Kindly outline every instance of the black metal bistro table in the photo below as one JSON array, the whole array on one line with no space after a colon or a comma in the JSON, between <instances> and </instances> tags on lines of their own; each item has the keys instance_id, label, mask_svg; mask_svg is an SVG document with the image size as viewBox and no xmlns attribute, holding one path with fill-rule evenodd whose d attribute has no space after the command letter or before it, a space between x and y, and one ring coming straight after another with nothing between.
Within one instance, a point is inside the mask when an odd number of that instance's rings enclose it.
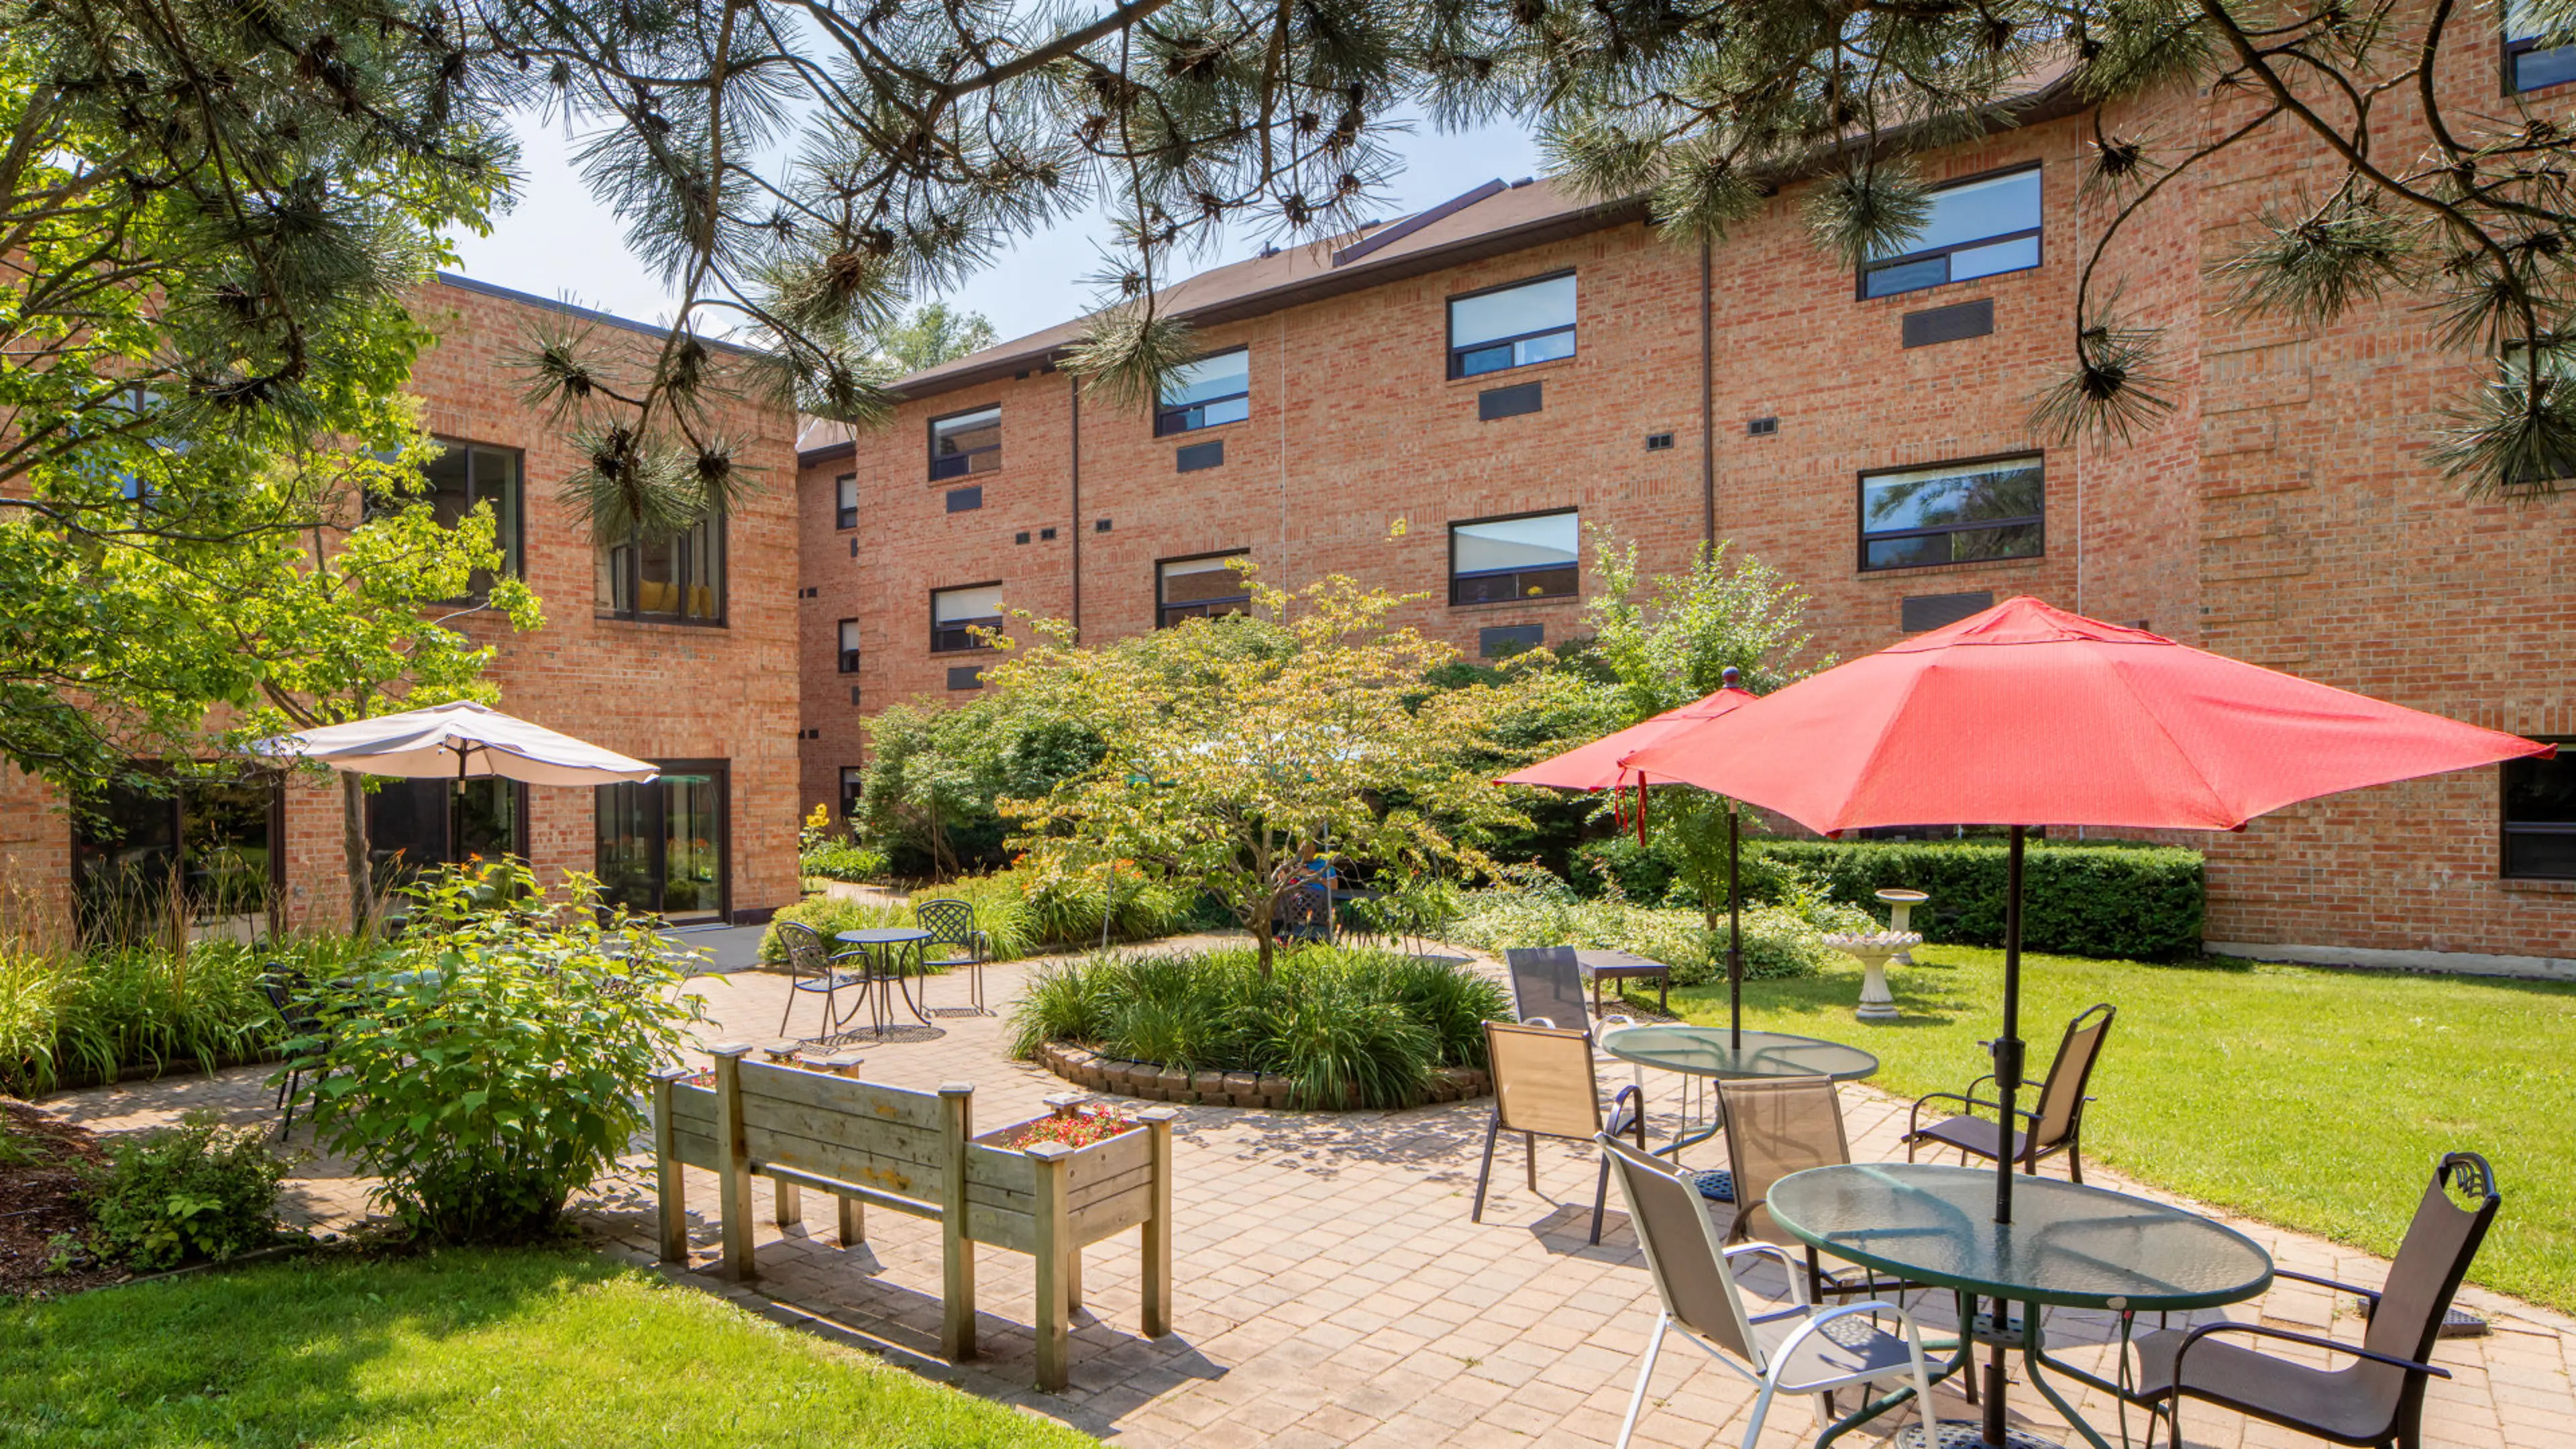
<instances>
[{"instance_id":1,"label":"black metal bistro table","mask_svg":"<svg viewBox=\"0 0 2576 1449\"><path fill-rule=\"evenodd\" d=\"M883 1033L883 1023L891 1019L893 997L899 994L907 1010L926 1026L932 1023L913 997L902 965L907 954L918 962L924 944L934 938L932 932L918 928L892 927L836 932L835 940L868 952L872 962L862 989L863 998L870 986L875 990L877 1031ZM847 1015L833 1024L836 1031L846 1023ZM848 1015L855 1016L855 1006Z\"/></svg>"},{"instance_id":2,"label":"black metal bistro table","mask_svg":"<svg viewBox=\"0 0 2576 1449\"><path fill-rule=\"evenodd\" d=\"M2029 1175L2015 1183L2011 1223L1995 1223L1994 1173L1989 1169L1907 1163L1868 1163L1810 1169L1774 1182L1766 1198L1770 1217L1790 1234L1821 1251L1910 1282L1951 1288L1960 1295L1964 1332L1957 1356L1942 1375L1971 1369L1976 1343L1990 1348L1982 1424L1943 1423L1942 1449L2030 1449L2053 1442L2007 1426L2002 1360L2018 1348L2027 1380L2094 1449L2111 1448L2049 1381L2051 1372L2123 1398L2122 1387L2046 1354L2040 1310L2044 1305L2087 1308L2123 1314L2123 1352L2130 1314L2192 1310L2239 1302L2264 1292L2274 1269L2264 1248L2232 1228L2184 1210L2130 1195ZM1816 1442L1822 1447L1887 1406L1885 1400L1831 1426Z\"/></svg>"},{"instance_id":3,"label":"black metal bistro table","mask_svg":"<svg viewBox=\"0 0 2576 1449\"><path fill-rule=\"evenodd\" d=\"M1641 1068L1651 1067L1709 1080L1778 1077L1822 1076L1837 1082L1871 1077L1881 1065L1873 1054L1824 1040L1791 1034L1689 1026L1642 1025L1612 1029L1598 1040L1603 1052ZM1687 1114L1663 1153L1669 1156L1715 1135L1723 1123L1713 1112L1706 1126L1695 1128Z\"/></svg>"}]
</instances>

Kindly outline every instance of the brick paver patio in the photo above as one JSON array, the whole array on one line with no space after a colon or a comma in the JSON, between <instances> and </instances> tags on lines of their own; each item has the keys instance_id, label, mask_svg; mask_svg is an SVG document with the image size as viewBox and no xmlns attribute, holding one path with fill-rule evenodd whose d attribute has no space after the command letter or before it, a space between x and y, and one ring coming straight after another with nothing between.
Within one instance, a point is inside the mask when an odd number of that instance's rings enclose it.
<instances>
[{"instance_id":1,"label":"brick paver patio","mask_svg":"<svg viewBox=\"0 0 2576 1449\"><path fill-rule=\"evenodd\" d=\"M1601 1246L1587 1246L1593 1155L1568 1145L1540 1145L1541 1198L1528 1193L1517 1160L1499 1160L1484 1224L1466 1221L1488 1105L1479 1102L1402 1111L1307 1114L1185 1107L1176 1135L1175 1334L1155 1342L1137 1336L1138 1270L1132 1232L1089 1251L1068 1394L1034 1393L1030 1260L986 1250L978 1272L984 1358L962 1366L937 1361L939 1250L936 1224L875 1211L866 1248L846 1253L835 1241L831 1212L808 1197L804 1227L772 1227L767 1185L759 1186L761 1280L747 1289L713 1279L713 1176L690 1172L697 1252L680 1278L969 1389L1068 1422L1126 1449L1185 1444L1240 1449L1608 1444L1615 1436L1653 1309L1653 1292L1615 1199ZM2462 1448L2576 1445L2576 1321L2474 1288L2461 1301L2494 1322L2488 1337L2444 1341L2435 1355L2456 1377L2431 1387L2427 1443ZM917 1028L881 1045L859 1040L866 1078L911 1087L973 1081L978 1130L1037 1114L1062 1081L1005 1057L1003 1020L938 1010L965 1002L963 983L939 979L929 987L937 1034ZM104 1132L156 1124L198 1105L246 1122L269 1118L264 1072L248 1069L64 1094L45 1105ZM1751 1392L1687 1345L1666 1352L1636 1442L1661 1447L1739 1443ZM640 1161L582 1208L584 1226L606 1251L652 1261L650 1180ZM753 971L706 984L712 1039L772 1039L786 992L783 977ZM325 1230L363 1216L365 1183L340 1162L314 1157L288 1186L288 1211ZM2384 1261L2308 1236L2228 1217L2288 1266L2367 1284L2381 1281ZM2230 1314L2307 1332L2358 1338L2351 1305L2287 1282ZM1856 1157L1900 1157L1901 1103L1855 1084L1842 1090ZM2200 1407L2185 1420L2190 1444L2249 1449L2311 1442ZM2068 1359L2111 1373L2108 1317L2059 1312L2049 1331ZM1776 1405L1761 1443L1807 1443L1815 1427L1804 1400ZM992 966L987 999L1006 1011L1028 967ZM2062 1427L2018 1382L2012 1402L2042 1434ZM1664 1126L1680 1102L1676 1080L1648 1078ZM2118 1421L2114 1407L2096 1395L2079 1406L2107 1434ZM1968 1419L1975 1412L1944 1388L1941 1415ZM1925 1294L1926 1317L1947 1326L1940 1301ZM2143 1192L2105 1171L2095 1182Z\"/></svg>"}]
</instances>

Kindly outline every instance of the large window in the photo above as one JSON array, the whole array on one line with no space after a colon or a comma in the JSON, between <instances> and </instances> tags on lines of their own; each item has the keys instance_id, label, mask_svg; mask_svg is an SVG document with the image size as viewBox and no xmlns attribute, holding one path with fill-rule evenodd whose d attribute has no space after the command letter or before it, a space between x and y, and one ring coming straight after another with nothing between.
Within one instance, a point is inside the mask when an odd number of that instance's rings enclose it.
<instances>
[{"instance_id":1,"label":"large window","mask_svg":"<svg viewBox=\"0 0 2576 1449\"><path fill-rule=\"evenodd\" d=\"M2502 875L2515 878L2576 879L2576 740L2559 740L2559 754L2547 759L2528 758L2505 761L2502 766Z\"/></svg>"},{"instance_id":2,"label":"large window","mask_svg":"<svg viewBox=\"0 0 2576 1449\"><path fill-rule=\"evenodd\" d=\"M988 647L973 630L999 632L1002 627L1002 587L999 582L934 591L931 597L931 649L935 652L948 652Z\"/></svg>"},{"instance_id":3,"label":"large window","mask_svg":"<svg viewBox=\"0 0 2576 1449\"><path fill-rule=\"evenodd\" d=\"M2504 44L2505 85L2508 92L2525 92L2576 80L2576 45L2540 46L2542 27L2522 0L2507 0L2505 7Z\"/></svg>"},{"instance_id":4,"label":"large window","mask_svg":"<svg viewBox=\"0 0 2576 1449\"><path fill-rule=\"evenodd\" d=\"M436 523L453 529L477 504L488 504L495 522L495 542L503 558L503 570L515 576L522 571L523 502L520 454L516 451L439 438L442 453L423 469L428 491L419 498L429 506ZM493 579L490 570L477 570L471 575L467 597L485 596Z\"/></svg>"},{"instance_id":5,"label":"large window","mask_svg":"<svg viewBox=\"0 0 2576 1449\"><path fill-rule=\"evenodd\" d=\"M1177 368L1162 384L1155 422L1155 435L1168 435L1244 420L1248 417L1249 349L1237 348Z\"/></svg>"},{"instance_id":6,"label":"large window","mask_svg":"<svg viewBox=\"0 0 2576 1449\"><path fill-rule=\"evenodd\" d=\"M1570 272L1449 299L1448 308L1448 377L1465 378L1574 355L1576 312L1576 276Z\"/></svg>"},{"instance_id":7,"label":"large window","mask_svg":"<svg viewBox=\"0 0 2576 1449\"><path fill-rule=\"evenodd\" d=\"M597 545L596 610L604 616L645 621L716 625L725 623L725 527L722 515L706 518L678 538L621 540Z\"/></svg>"},{"instance_id":8,"label":"large window","mask_svg":"<svg viewBox=\"0 0 2576 1449\"><path fill-rule=\"evenodd\" d=\"M1157 627L1168 627L1190 618L1246 614L1249 609L1249 591L1245 576L1229 566L1231 561L1245 557L1241 550L1221 555L1167 561L1157 564Z\"/></svg>"},{"instance_id":9,"label":"large window","mask_svg":"<svg viewBox=\"0 0 2576 1449\"><path fill-rule=\"evenodd\" d=\"M1860 292L1865 297L1882 297L2041 265L2041 171L2035 167L1955 184L1930 192L1931 212L1923 228L1899 246L1872 259L1860 272Z\"/></svg>"},{"instance_id":10,"label":"large window","mask_svg":"<svg viewBox=\"0 0 2576 1449\"><path fill-rule=\"evenodd\" d=\"M1450 603L1454 606L1576 596L1579 586L1579 515L1570 511L1461 523L1451 527Z\"/></svg>"},{"instance_id":11,"label":"large window","mask_svg":"<svg viewBox=\"0 0 2576 1449\"><path fill-rule=\"evenodd\" d=\"M997 471L1001 462L1001 409L997 404L936 419L930 423L930 452L929 475L933 481Z\"/></svg>"},{"instance_id":12,"label":"large window","mask_svg":"<svg viewBox=\"0 0 2576 1449\"><path fill-rule=\"evenodd\" d=\"M835 481L835 508L836 528L843 530L856 528L858 512L858 487L856 474L840 475Z\"/></svg>"},{"instance_id":13,"label":"large window","mask_svg":"<svg viewBox=\"0 0 2576 1449\"><path fill-rule=\"evenodd\" d=\"M1949 563L2039 556L2043 547L2044 469L2039 454L1868 474L1860 478L1860 567L1865 570L1896 569Z\"/></svg>"},{"instance_id":14,"label":"large window","mask_svg":"<svg viewBox=\"0 0 2576 1449\"><path fill-rule=\"evenodd\" d=\"M838 673L855 674L861 670L860 621L856 619L842 619L837 626Z\"/></svg>"},{"instance_id":15,"label":"large window","mask_svg":"<svg viewBox=\"0 0 2576 1449\"><path fill-rule=\"evenodd\" d=\"M526 786L491 776L465 780L417 778L383 780L367 798L368 851L377 888L382 892L409 883L424 869L447 863L525 855Z\"/></svg>"},{"instance_id":16,"label":"large window","mask_svg":"<svg viewBox=\"0 0 2576 1449\"><path fill-rule=\"evenodd\" d=\"M237 782L191 779L168 782L159 793L139 786L115 785L73 817L72 880L77 922L85 940L156 938L167 929L170 892L176 888L191 934L249 941L264 933L282 886L282 791L277 775L263 773Z\"/></svg>"},{"instance_id":17,"label":"large window","mask_svg":"<svg viewBox=\"0 0 2576 1449\"><path fill-rule=\"evenodd\" d=\"M597 788L597 865L604 905L620 905L673 920L722 918L727 910L728 769L721 760L653 761L663 773L649 782L613 784Z\"/></svg>"}]
</instances>

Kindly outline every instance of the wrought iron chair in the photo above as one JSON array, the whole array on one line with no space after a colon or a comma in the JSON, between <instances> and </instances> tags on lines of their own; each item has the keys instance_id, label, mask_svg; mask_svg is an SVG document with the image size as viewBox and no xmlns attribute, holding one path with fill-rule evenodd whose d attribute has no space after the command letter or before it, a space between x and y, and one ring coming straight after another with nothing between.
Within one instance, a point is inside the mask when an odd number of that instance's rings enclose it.
<instances>
[{"instance_id":1,"label":"wrought iron chair","mask_svg":"<svg viewBox=\"0 0 2576 1449\"><path fill-rule=\"evenodd\" d=\"M1580 1028L1591 1019L1581 969L1572 946L1509 949L1504 954L1513 993L1517 1018L1521 1023Z\"/></svg>"},{"instance_id":2,"label":"wrought iron chair","mask_svg":"<svg viewBox=\"0 0 2576 1449\"><path fill-rule=\"evenodd\" d=\"M2241 1414L2340 1444L2415 1448L2422 1443L2423 1398L2429 1378L2451 1376L2428 1361L2450 1305L2501 1203L2488 1162L2475 1153L2455 1152L2441 1157L2380 1291L2277 1268L2274 1275L2360 1295L2370 1308L2360 1347L2256 1323L2227 1321L2141 1335L2133 1343L2139 1366L2137 1399L2165 1422L2169 1443L2180 1446L2179 1407L2185 1397L2218 1404ZM2236 1334L2288 1342L2353 1360L2336 1369L2312 1366L2215 1339ZM2454 1187L2475 1204L2464 1209L2449 1194Z\"/></svg>"},{"instance_id":3,"label":"wrought iron chair","mask_svg":"<svg viewBox=\"0 0 2576 1449\"><path fill-rule=\"evenodd\" d=\"M279 1019L288 1041L317 1038L323 1051L328 1051L328 1029L311 1002L309 980L302 972L283 963L271 961L259 979L259 987ZM302 1067L290 1064L281 1076L275 1104L282 1112L281 1141L291 1132L293 1113ZM291 1064L303 1054L298 1052L289 1058Z\"/></svg>"},{"instance_id":4,"label":"wrought iron chair","mask_svg":"<svg viewBox=\"0 0 2576 1449\"><path fill-rule=\"evenodd\" d=\"M1802 1294L1802 1278L1783 1250L1767 1241L1724 1246L1687 1172L1603 1133L1597 1140L1607 1167L1614 1167L1662 1307L1644 1354L1616 1449L1626 1449L1634 1433L1666 1335L1675 1330L1729 1370L1757 1385L1758 1391L1741 1443L1753 1449L1777 1393L1816 1395L1820 1424L1831 1418L1831 1392L1881 1379L1908 1379L1927 1445L1937 1441L1929 1369L1918 1325L1901 1304L1872 1300L1821 1309ZM1749 1254L1777 1258L1788 1276L1792 1306L1748 1315L1732 1262ZM1892 1315L1902 1334L1887 1331L1876 1320Z\"/></svg>"},{"instance_id":5,"label":"wrought iron chair","mask_svg":"<svg viewBox=\"0 0 2576 1449\"><path fill-rule=\"evenodd\" d=\"M2015 1110L2028 1125L2016 1128L2004 1144L1995 1119L1975 1116L1976 1111L1999 1112L1999 1102L1978 1095L1978 1088L1994 1082L1992 1073L1979 1078L1963 1093L1932 1093L1913 1105L1905 1141L1910 1162L1919 1146L1957 1149L1962 1155L1991 1161L2003 1154L2020 1163L2026 1173L2035 1175L2040 1161L2064 1153L2072 1181L2081 1184L2080 1134L2089 1080L2116 1012L2106 1003L2095 1005L2070 1022L2046 1079L2039 1083L2022 1082L2021 1087L2038 1089L2035 1110ZM1920 1120L1924 1105L1938 1101L1959 1102L1963 1113L1923 1127Z\"/></svg>"},{"instance_id":6,"label":"wrought iron chair","mask_svg":"<svg viewBox=\"0 0 2576 1449\"><path fill-rule=\"evenodd\" d=\"M794 921L778 921L774 925L785 951L791 990L783 1010L779 1034L784 1037L796 1003L802 993L822 996L825 1029L817 1036L826 1039L838 1031L844 1018L837 1006L837 991L846 988L857 989L873 1003L866 972L853 973L840 969L845 961L866 961L865 953L856 949L835 954L828 950L821 935L809 926Z\"/></svg>"},{"instance_id":7,"label":"wrought iron chair","mask_svg":"<svg viewBox=\"0 0 2576 1449\"><path fill-rule=\"evenodd\" d=\"M968 968L973 1012L978 1015L990 1014L985 1007L983 965L989 958L989 938L976 925L973 907L968 901L944 897L915 905L916 924L932 936L920 946L923 969Z\"/></svg>"},{"instance_id":8,"label":"wrought iron chair","mask_svg":"<svg viewBox=\"0 0 2576 1449\"><path fill-rule=\"evenodd\" d=\"M1509 1130L1524 1136L1529 1188L1536 1195L1535 1138L1541 1135L1586 1142L1605 1135L1632 1134L1642 1150L1646 1142L1643 1093L1636 1085L1619 1088L1605 1122L1589 1032L1488 1021L1484 1024L1495 1095L1470 1221L1480 1223L1499 1133ZM1610 1166L1605 1158L1596 1182L1590 1242L1600 1243Z\"/></svg>"}]
</instances>

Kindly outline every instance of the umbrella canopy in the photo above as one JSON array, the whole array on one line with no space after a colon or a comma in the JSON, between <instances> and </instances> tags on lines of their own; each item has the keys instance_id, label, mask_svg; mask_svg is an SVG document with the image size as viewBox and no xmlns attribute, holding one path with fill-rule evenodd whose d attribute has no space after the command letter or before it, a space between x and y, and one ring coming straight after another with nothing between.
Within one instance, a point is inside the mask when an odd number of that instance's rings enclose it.
<instances>
[{"instance_id":1,"label":"umbrella canopy","mask_svg":"<svg viewBox=\"0 0 2576 1449\"><path fill-rule=\"evenodd\" d=\"M1729 684L1706 696L1579 747L1498 778L1496 782L1584 791L1614 790L1641 783L1636 773L1619 764L1624 757L1663 743L1702 721L1717 718L1758 697L1732 683L1733 670L1728 670Z\"/></svg>"},{"instance_id":2,"label":"umbrella canopy","mask_svg":"<svg viewBox=\"0 0 2576 1449\"><path fill-rule=\"evenodd\" d=\"M472 702L458 701L423 709L347 722L257 741L251 748L258 753L280 758L316 760L344 772L401 777L501 777L535 784L579 786L648 781L659 773L654 766Z\"/></svg>"},{"instance_id":3,"label":"umbrella canopy","mask_svg":"<svg viewBox=\"0 0 2576 1449\"><path fill-rule=\"evenodd\" d=\"M2002 1036L1993 1044L2003 1143L2011 1143L2025 1047L2017 1032L2024 827L2037 824L2225 830L2300 799L2551 752L2553 747L2331 688L2017 597L1956 623L1811 677L1622 759L1621 765L1767 807L1827 835L1862 827L1952 823L2009 825ZM1996 1221L2011 1221L2011 1158L1999 1154Z\"/></svg>"}]
</instances>

